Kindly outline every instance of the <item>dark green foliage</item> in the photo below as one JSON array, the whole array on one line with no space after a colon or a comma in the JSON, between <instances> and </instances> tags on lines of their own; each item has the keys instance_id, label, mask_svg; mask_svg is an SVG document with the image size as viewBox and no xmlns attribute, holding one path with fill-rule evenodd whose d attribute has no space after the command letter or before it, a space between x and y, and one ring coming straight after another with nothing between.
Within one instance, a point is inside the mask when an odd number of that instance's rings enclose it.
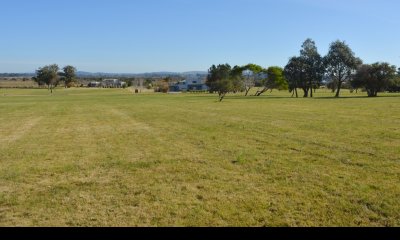
<instances>
[{"instance_id":1,"label":"dark green foliage","mask_svg":"<svg viewBox=\"0 0 400 240\"><path fill-rule=\"evenodd\" d=\"M396 75L392 80L389 85L387 89L390 92L400 92L400 75Z\"/></svg>"},{"instance_id":2,"label":"dark green foliage","mask_svg":"<svg viewBox=\"0 0 400 240\"><path fill-rule=\"evenodd\" d=\"M321 84L325 71L323 60L321 56L318 52L316 45L314 41L310 39L306 39L302 46L299 57L292 57L289 61L284 70L284 74L288 81L289 85L289 91L296 95L298 98L297 88L301 88L304 93L303 97L313 97L313 89L318 88Z\"/></svg>"},{"instance_id":3,"label":"dark green foliage","mask_svg":"<svg viewBox=\"0 0 400 240\"><path fill-rule=\"evenodd\" d=\"M337 40L330 45L329 51L327 55L324 59L324 63L328 74L335 83L334 85L337 87L337 91L335 97L339 97L340 92L343 82L350 81L356 70L358 66L362 64L362 60L356 57L354 53L351 49L345 42Z\"/></svg>"},{"instance_id":4,"label":"dark green foliage","mask_svg":"<svg viewBox=\"0 0 400 240\"><path fill-rule=\"evenodd\" d=\"M303 44L300 53L300 58L302 62L303 70L305 75L304 82L302 87L304 92L304 97L308 97L308 95L313 98L313 89L319 88L321 84L325 71L322 57L318 52L315 42L311 39L307 39Z\"/></svg>"},{"instance_id":5,"label":"dark green foliage","mask_svg":"<svg viewBox=\"0 0 400 240\"><path fill-rule=\"evenodd\" d=\"M292 96L295 94L297 98L298 96L297 88L302 88L304 91L305 87L304 83L306 83L305 78L306 80L305 75L306 77L304 70L303 63L300 57L291 57L287 65L285 66L284 71L283 73L288 82L288 84L289 92L293 93Z\"/></svg>"},{"instance_id":6,"label":"dark green foliage","mask_svg":"<svg viewBox=\"0 0 400 240\"><path fill-rule=\"evenodd\" d=\"M237 77L236 73L232 75L231 71L232 69L230 65L228 64L221 64L217 66L214 65L213 64L209 70L209 73L207 77L206 85L209 87L209 91L212 92L217 92L219 96L219 100L222 101L225 96L228 92L234 91L236 83L239 80L235 79Z\"/></svg>"},{"instance_id":7,"label":"dark green foliage","mask_svg":"<svg viewBox=\"0 0 400 240\"><path fill-rule=\"evenodd\" d=\"M65 82L65 87L69 87L73 85L77 80L76 71L77 71L75 67L68 65L63 68L63 72L60 73L61 78L60 80Z\"/></svg>"},{"instance_id":8,"label":"dark green foliage","mask_svg":"<svg viewBox=\"0 0 400 240\"><path fill-rule=\"evenodd\" d=\"M283 74L283 70L281 67L273 66L266 69L268 70L263 70L264 76L265 76L262 81L262 85L263 87L262 89L257 91L255 95L255 96L259 96L265 92L269 90L275 89L282 90L287 90L288 88L288 84Z\"/></svg>"},{"instance_id":9,"label":"dark green foliage","mask_svg":"<svg viewBox=\"0 0 400 240\"><path fill-rule=\"evenodd\" d=\"M283 73L283 69L280 67L274 66L268 68L267 71L268 78L267 79L266 86L267 86L271 89L286 90L288 89L288 85L287 81L284 77Z\"/></svg>"},{"instance_id":10,"label":"dark green foliage","mask_svg":"<svg viewBox=\"0 0 400 240\"><path fill-rule=\"evenodd\" d=\"M378 92L384 91L390 86L391 82L395 77L396 71L396 67L391 65L387 63L375 63L371 65L364 64L360 66L357 71L352 81L352 85L365 88L369 97L376 97Z\"/></svg>"},{"instance_id":11,"label":"dark green foliage","mask_svg":"<svg viewBox=\"0 0 400 240\"><path fill-rule=\"evenodd\" d=\"M40 85L45 84L49 87L48 88L51 92L52 93L53 92L53 88L57 86L59 82L59 79L58 74L59 68L57 64L51 64L53 65L48 65L43 67L36 70L36 77L31 78Z\"/></svg>"}]
</instances>

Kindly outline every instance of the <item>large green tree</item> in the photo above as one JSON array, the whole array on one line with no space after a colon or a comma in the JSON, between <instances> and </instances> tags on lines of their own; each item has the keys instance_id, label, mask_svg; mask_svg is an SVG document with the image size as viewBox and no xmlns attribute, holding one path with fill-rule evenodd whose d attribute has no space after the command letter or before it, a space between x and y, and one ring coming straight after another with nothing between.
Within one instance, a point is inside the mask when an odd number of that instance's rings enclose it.
<instances>
[{"instance_id":1,"label":"large green tree","mask_svg":"<svg viewBox=\"0 0 400 240\"><path fill-rule=\"evenodd\" d=\"M293 93L292 94L292 98L295 94L297 98L298 96L297 88L302 88L305 94L307 89L305 84L306 82L306 75L304 66L302 59L299 57L292 57L287 64L284 69L283 73L288 83L289 92Z\"/></svg>"},{"instance_id":2,"label":"large green tree","mask_svg":"<svg viewBox=\"0 0 400 240\"><path fill-rule=\"evenodd\" d=\"M303 97L313 97L313 90L317 89L321 84L323 77L325 73L325 69L323 59L319 53L315 43L312 39L306 39L302 45L301 48L299 57L292 57L287 64L284 69L284 74L288 81L289 87L289 91L293 93L292 97L295 93L298 98L297 88L301 88L304 93Z\"/></svg>"},{"instance_id":3,"label":"large green tree","mask_svg":"<svg viewBox=\"0 0 400 240\"><path fill-rule=\"evenodd\" d=\"M371 65L367 65L367 64L359 66L357 72L352 80L354 86L355 85L361 87L361 86L365 88L369 97L376 97L378 93L385 90L390 86L391 82L396 76L396 67L387 63L375 63Z\"/></svg>"},{"instance_id":4,"label":"large green tree","mask_svg":"<svg viewBox=\"0 0 400 240\"><path fill-rule=\"evenodd\" d=\"M269 90L276 89L280 90L284 90L288 89L288 84L283 74L283 70L281 67L273 66L266 69L268 70L263 70L264 73L266 73L266 78L265 76L262 82L263 87L256 92L255 96L259 96Z\"/></svg>"},{"instance_id":5,"label":"large green tree","mask_svg":"<svg viewBox=\"0 0 400 240\"><path fill-rule=\"evenodd\" d=\"M76 68L70 65L68 65L63 68L63 72L60 73L61 79L65 83L65 87L70 87L72 83L76 82L77 77L76 74Z\"/></svg>"},{"instance_id":6,"label":"large green tree","mask_svg":"<svg viewBox=\"0 0 400 240\"><path fill-rule=\"evenodd\" d=\"M311 39L306 39L302 46L300 53L300 61L301 59L304 74L304 78L300 80L305 81L302 85L303 85L304 97L309 97L307 96L313 97L313 90L319 87L322 81L325 72L323 60L321 56L318 52L315 42Z\"/></svg>"},{"instance_id":7,"label":"large green tree","mask_svg":"<svg viewBox=\"0 0 400 240\"><path fill-rule=\"evenodd\" d=\"M227 93L234 91L235 87L234 81L232 77L232 69L230 65L228 64L221 64L217 66L213 65L212 65L208 71L208 74L206 84L209 88L210 93L211 92L217 92L219 97L219 101L222 101Z\"/></svg>"},{"instance_id":8,"label":"large green tree","mask_svg":"<svg viewBox=\"0 0 400 240\"><path fill-rule=\"evenodd\" d=\"M324 62L327 72L330 76L333 82L335 80L335 85L337 89L335 97L339 97L341 88L344 82L350 81L356 70L358 66L362 64L361 59L357 58L354 53L348 45L343 41L338 40L332 43L331 43L328 54L324 58Z\"/></svg>"},{"instance_id":9,"label":"large green tree","mask_svg":"<svg viewBox=\"0 0 400 240\"><path fill-rule=\"evenodd\" d=\"M53 65L49 65L39 68L36 72L36 76L32 78L35 82L40 83L38 84L43 83L47 85L49 90L53 93L53 89L58 85L59 81L59 76L58 74L59 68L57 64L51 64Z\"/></svg>"}]
</instances>

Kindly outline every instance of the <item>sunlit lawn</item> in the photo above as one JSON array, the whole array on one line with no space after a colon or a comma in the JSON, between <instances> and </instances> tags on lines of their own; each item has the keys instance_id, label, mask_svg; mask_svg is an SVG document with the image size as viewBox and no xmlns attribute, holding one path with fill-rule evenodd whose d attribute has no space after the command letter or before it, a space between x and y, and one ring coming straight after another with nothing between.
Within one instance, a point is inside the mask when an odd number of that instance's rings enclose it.
<instances>
[{"instance_id":1,"label":"sunlit lawn","mask_svg":"<svg viewBox=\"0 0 400 240\"><path fill-rule=\"evenodd\" d=\"M230 226L400 226L400 94L382 94L377 98L365 98L366 93L353 94L343 91L344 98L334 99L329 91L319 90L314 99L290 98L290 93L274 91L261 97L229 96L220 104L214 94L134 94L124 89L57 89L52 96L45 90L20 90L0 89L0 226L9 226Z\"/></svg>"}]
</instances>

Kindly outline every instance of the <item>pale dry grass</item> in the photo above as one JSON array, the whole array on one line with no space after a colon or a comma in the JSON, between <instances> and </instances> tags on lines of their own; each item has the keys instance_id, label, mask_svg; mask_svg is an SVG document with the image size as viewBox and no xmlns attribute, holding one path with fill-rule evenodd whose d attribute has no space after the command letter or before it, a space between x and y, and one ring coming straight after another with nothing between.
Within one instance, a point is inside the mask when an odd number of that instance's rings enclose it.
<instances>
[{"instance_id":1,"label":"pale dry grass","mask_svg":"<svg viewBox=\"0 0 400 240\"><path fill-rule=\"evenodd\" d=\"M0 80L0 88L37 88L38 86L39 85L35 82L31 80L29 80L23 81L22 79L18 79L16 80Z\"/></svg>"},{"instance_id":2,"label":"pale dry grass","mask_svg":"<svg viewBox=\"0 0 400 240\"><path fill-rule=\"evenodd\" d=\"M26 121L15 123L17 122L11 122L7 128L3 127L0 132L0 148L8 145L14 142L28 134L29 134L30 130L35 127L39 123L42 118L43 117L33 117L35 118L31 118L24 120Z\"/></svg>"}]
</instances>

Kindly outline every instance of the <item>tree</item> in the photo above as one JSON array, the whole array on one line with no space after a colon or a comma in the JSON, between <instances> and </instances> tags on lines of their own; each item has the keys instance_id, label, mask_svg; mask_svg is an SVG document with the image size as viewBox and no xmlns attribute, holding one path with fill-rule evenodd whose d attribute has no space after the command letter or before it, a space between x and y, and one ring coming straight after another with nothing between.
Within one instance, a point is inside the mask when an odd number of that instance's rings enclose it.
<instances>
[{"instance_id":1,"label":"tree","mask_svg":"<svg viewBox=\"0 0 400 240\"><path fill-rule=\"evenodd\" d=\"M302 60L300 57L293 57L291 58L290 58L288 63L285 67L283 73L288 82L289 93L290 92L292 92L292 98L295 93L297 99L298 95L297 88L302 88L305 92L303 84L305 81L305 73Z\"/></svg>"},{"instance_id":2,"label":"tree","mask_svg":"<svg viewBox=\"0 0 400 240\"><path fill-rule=\"evenodd\" d=\"M38 69L37 71L36 69L36 77L33 78L34 81L40 84L41 83L43 83L47 85L49 90L53 93L53 88L57 86L59 81L58 73L59 69L58 65L56 64L51 64L53 65L48 65Z\"/></svg>"},{"instance_id":3,"label":"tree","mask_svg":"<svg viewBox=\"0 0 400 240\"><path fill-rule=\"evenodd\" d=\"M242 74L244 78L243 83L243 84L245 91L245 96L247 96L251 89L255 86L256 82L261 80L262 78L263 72L263 68L260 66L255 64L251 64L251 63L242 67Z\"/></svg>"},{"instance_id":4,"label":"tree","mask_svg":"<svg viewBox=\"0 0 400 240\"><path fill-rule=\"evenodd\" d=\"M310 92L310 97L313 97L313 90L319 87L322 81L323 76L325 71L322 57L318 52L315 42L311 39L306 39L302 46L300 53L300 57L301 65L304 69L302 70L305 75L302 81L307 81L303 85L304 97L308 97Z\"/></svg>"},{"instance_id":5,"label":"tree","mask_svg":"<svg viewBox=\"0 0 400 240\"><path fill-rule=\"evenodd\" d=\"M246 91L245 79L243 75L243 67L238 66L234 66L231 71L230 73L230 77L232 81L233 86L233 92L241 92Z\"/></svg>"},{"instance_id":6,"label":"tree","mask_svg":"<svg viewBox=\"0 0 400 240\"><path fill-rule=\"evenodd\" d=\"M155 88L155 92L157 92L168 93L169 91L170 81L172 81L172 78L168 76L169 77L166 77L156 82Z\"/></svg>"},{"instance_id":7,"label":"tree","mask_svg":"<svg viewBox=\"0 0 400 240\"><path fill-rule=\"evenodd\" d=\"M234 85L232 79L231 66L228 64L221 64L217 66L213 65L212 65L210 69L208 70L208 74L206 84L209 88L211 93L212 92L217 92L219 97L219 101L221 102L224 98L227 93L233 91L234 87Z\"/></svg>"},{"instance_id":8,"label":"tree","mask_svg":"<svg viewBox=\"0 0 400 240\"><path fill-rule=\"evenodd\" d=\"M63 68L63 72L61 74L60 72L61 80L65 82L65 86L66 88L71 86L72 83L76 82L76 71L77 71L75 67L68 65Z\"/></svg>"},{"instance_id":9,"label":"tree","mask_svg":"<svg viewBox=\"0 0 400 240\"><path fill-rule=\"evenodd\" d=\"M335 82L337 90L335 97L339 97L342 84L346 81L350 81L352 77L358 66L362 64L361 59L357 58L354 53L346 43L338 40L332 43L331 43L329 51L327 55L324 59L324 63L327 71Z\"/></svg>"},{"instance_id":10,"label":"tree","mask_svg":"<svg viewBox=\"0 0 400 240\"><path fill-rule=\"evenodd\" d=\"M400 92L400 74L397 74L390 83L387 90L390 92Z\"/></svg>"},{"instance_id":11,"label":"tree","mask_svg":"<svg viewBox=\"0 0 400 240\"><path fill-rule=\"evenodd\" d=\"M378 92L381 92L389 87L396 74L396 67L391 65L387 63L375 63L371 65L364 64L359 67L352 81L352 85L361 87L361 86L365 88L369 97L376 97Z\"/></svg>"},{"instance_id":12,"label":"tree","mask_svg":"<svg viewBox=\"0 0 400 240\"><path fill-rule=\"evenodd\" d=\"M281 90L288 89L288 84L283 74L283 69L280 67L272 66L274 67L270 67L266 70L263 70L264 73L266 73L262 83L263 87L262 89L257 91L255 95L255 96L259 96L268 90L277 89Z\"/></svg>"},{"instance_id":13,"label":"tree","mask_svg":"<svg viewBox=\"0 0 400 240\"><path fill-rule=\"evenodd\" d=\"M315 92L315 90L320 86L325 73L325 69L323 59L319 53L315 43L312 39L306 39L302 45L299 57L292 57L289 61L284 70L284 76L288 79L289 87L289 91L293 92L292 97L295 93L298 98L297 88L301 88L304 93L303 97L313 97L313 88Z\"/></svg>"}]
</instances>

